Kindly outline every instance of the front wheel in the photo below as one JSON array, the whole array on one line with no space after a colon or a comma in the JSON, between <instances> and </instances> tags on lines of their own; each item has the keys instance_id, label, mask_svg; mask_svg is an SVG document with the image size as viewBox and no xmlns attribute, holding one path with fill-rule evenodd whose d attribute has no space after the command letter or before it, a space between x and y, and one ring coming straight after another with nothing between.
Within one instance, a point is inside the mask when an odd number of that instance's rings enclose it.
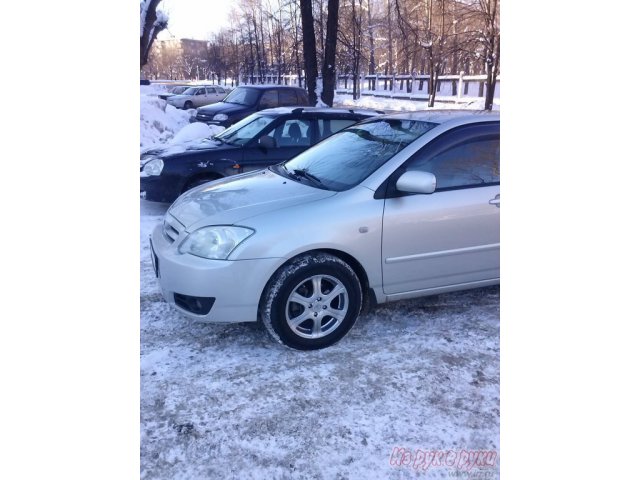
<instances>
[{"instance_id":1,"label":"front wheel","mask_svg":"<svg viewBox=\"0 0 640 480\"><path fill-rule=\"evenodd\" d=\"M190 101L186 101L184 105L184 109L186 110L194 108L193 103Z\"/></svg>"},{"instance_id":2,"label":"front wheel","mask_svg":"<svg viewBox=\"0 0 640 480\"><path fill-rule=\"evenodd\" d=\"M362 304L362 292L358 276L347 263L332 255L319 253L301 256L280 268L274 275L268 284L261 302L260 313L261 319L269 332L276 340L285 345L300 350L312 350L328 347L344 337L354 325L360 312Z\"/></svg>"}]
</instances>

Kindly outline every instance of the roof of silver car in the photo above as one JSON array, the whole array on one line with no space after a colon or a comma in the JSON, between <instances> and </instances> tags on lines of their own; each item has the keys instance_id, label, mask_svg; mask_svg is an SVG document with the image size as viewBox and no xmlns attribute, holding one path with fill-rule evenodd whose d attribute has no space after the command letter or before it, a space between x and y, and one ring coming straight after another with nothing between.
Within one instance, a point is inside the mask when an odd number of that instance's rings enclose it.
<instances>
[{"instance_id":1,"label":"roof of silver car","mask_svg":"<svg viewBox=\"0 0 640 480\"><path fill-rule=\"evenodd\" d=\"M380 115L385 118L392 118L423 121L441 124L454 120L458 121L466 119L470 121L476 121L480 118L491 121L492 120L499 121L500 117L499 112L490 112L482 110L432 110L410 111L391 113L386 114L382 111L378 110L359 108L339 107L335 108L329 107L288 106L286 107L279 107L262 110L260 113L290 114L295 110L299 110L303 112L328 113L353 113L365 115Z\"/></svg>"},{"instance_id":2,"label":"roof of silver car","mask_svg":"<svg viewBox=\"0 0 640 480\"><path fill-rule=\"evenodd\" d=\"M441 124L450 121L467 119L476 121L480 119L489 121L492 120L499 121L500 117L499 112L490 112L482 110L423 110L421 111L413 111L401 112L384 115L384 118L392 118L423 121Z\"/></svg>"}]
</instances>

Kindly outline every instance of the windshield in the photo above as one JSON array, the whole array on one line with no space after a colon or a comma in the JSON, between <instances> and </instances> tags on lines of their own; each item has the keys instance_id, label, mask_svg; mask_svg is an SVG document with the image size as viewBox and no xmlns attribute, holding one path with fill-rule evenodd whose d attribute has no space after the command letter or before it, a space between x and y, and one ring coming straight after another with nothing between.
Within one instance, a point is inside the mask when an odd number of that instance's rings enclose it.
<instances>
[{"instance_id":1,"label":"windshield","mask_svg":"<svg viewBox=\"0 0 640 480\"><path fill-rule=\"evenodd\" d=\"M195 95L195 92L199 89L196 87L191 87L189 88L188 88L181 94L186 95Z\"/></svg>"},{"instance_id":2,"label":"windshield","mask_svg":"<svg viewBox=\"0 0 640 480\"><path fill-rule=\"evenodd\" d=\"M271 116L259 114L253 114L246 118L214 137L214 138L222 141L225 143L235 145L244 145L275 120L276 116Z\"/></svg>"},{"instance_id":3,"label":"windshield","mask_svg":"<svg viewBox=\"0 0 640 480\"><path fill-rule=\"evenodd\" d=\"M253 105L257 102L259 94L258 90L250 88L244 88L240 87L235 89L228 95L227 95L223 101L227 103L231 103L249 106Z\"/></svg>"},{"instance_id":4,"label":"windshield","mask_svg":"<svg viewBox=\"0 0 640 480\"><path fill-rule=\"evenodd\" d=\"M393 156L426 132L434 128L438 124L421 121L393 119L379 119L355 125L335 134L317 145L307 150L274 170L282 175L292 177L298 180L303 178L309 180L312 185L335 191L342 191L353 187L361 182Z\"/></svg>"}]
</instances>

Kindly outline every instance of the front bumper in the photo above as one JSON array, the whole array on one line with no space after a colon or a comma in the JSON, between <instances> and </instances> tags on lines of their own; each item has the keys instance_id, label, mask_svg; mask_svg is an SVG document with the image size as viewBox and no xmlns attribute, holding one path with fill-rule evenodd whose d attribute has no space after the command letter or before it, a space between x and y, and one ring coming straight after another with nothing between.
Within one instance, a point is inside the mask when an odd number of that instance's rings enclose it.
<instances>
[{"instance_id":1,"label":"front bumper","mask_svg":"<svg viewBox=\"0 0 640 480\"><path fill-rule=\"evenodd\" d=\"M188 235L183 231L173 243L165 237L161 223L154 230L151 235L152 253L156 255L158 279L164 299L184 315L195 320L220 323L252 322L257 320L258 309L263 289L272 275L283 262L281 258L270 258L228 261L203 259L189 254L179 254L178 247ZM184 308L184 296L205 299L215 299L208 313L202 315L196 314Z\"/></svg>"},{"instance_id":2,"label":"front bumper","mask_svg":"<svg viewBox=\"0 0 640 480\"><path fill-rule=\"evenodd\" d=\"M177 178L171 178L167 175L149 176L141 172L140 177L140 193L144 192L144 198L149 201L169 203L174 201L181 193L183 186L184 180Z\"/></svg>"},{"instance_id":3,"label":"front bumper","mask_svg":"<svg viewBox=\"0 0 640 480\"><path fill-rule=\"evenodd\" d=\"M190 117L189 122L192 123L198 122L203 123L210 125L220 126L226 128L228 128L233 123L228 119L224 121L213 120L213 116L200 114L196 114L195 116Z\"/></svg>"}]
</instances>

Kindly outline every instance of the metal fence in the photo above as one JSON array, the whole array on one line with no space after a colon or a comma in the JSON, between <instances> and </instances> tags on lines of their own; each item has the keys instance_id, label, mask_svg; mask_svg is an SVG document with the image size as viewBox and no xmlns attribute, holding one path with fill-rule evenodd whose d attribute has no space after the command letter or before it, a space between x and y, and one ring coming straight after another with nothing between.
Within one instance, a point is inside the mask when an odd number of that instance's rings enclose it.
<instances>
[{"instance_id":1,"label":"metal fence","mask_svg":"<svg viewBox=\"0 0 640 480\"><path fill-rule=\"evenodd\" d=\"M357 84L356 95L406 99L411 100L426 100L430 94L428 85L429 75L410 75L406 74L390 75L377 74L373 75L361 75L356 80ZM462 101L466 99L484 98L486 91L486 75L461 75L443 75L439 77L436 86L436 99L440 98L440 101ZM243 75L240 84L267 84L300 85L306 87L304 75L298 82L298 76L294 74L280 75L253 76ZM354 75L338 74L336 84L336 92L343 94L352 94L354 83ZM498 75L494 96L495 100L500 98L500 78ZM321 82L320 76L317 82Z\"/></svg>"}]
</instances>

